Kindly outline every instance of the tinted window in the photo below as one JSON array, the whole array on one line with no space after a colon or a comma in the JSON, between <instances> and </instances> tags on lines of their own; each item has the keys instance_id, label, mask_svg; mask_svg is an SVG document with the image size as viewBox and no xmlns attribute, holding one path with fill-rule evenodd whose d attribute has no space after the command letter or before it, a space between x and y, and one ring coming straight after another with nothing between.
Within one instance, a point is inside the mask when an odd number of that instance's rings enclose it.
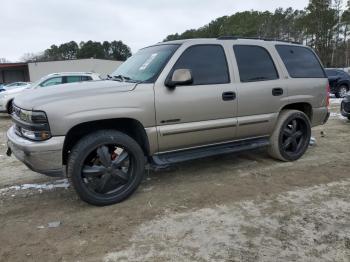
<instances>
[{"instance_id":1,"label":"tinted window","mask_svg":"<svg viewBox=\"0 0 350 262\"><path fill-rule=\"evenodd\" d=\"M281 45L277 45L276 48L284 63L288 71L290 76L294 78L324 78L325 74L323 69L315 54L309 49L304 47L297 46Z\"/></svg>"},{"instance_id":2,"label":"tinted window","mask_svg":"<svg viewBox=\"0 0 350 262\"><path fill-rule=\"evenodd\" d=\"M54 77L56 78L52 78L47 80L39 86L44 87L55 85L62 84L62 77Z\"/></svg>"},{"instance_id":3,"label":"tinted window","mask_svg":"<svg viewBox=\"0 0 350 262\"><path fill-rule=\"evenodd\" d=\"M81 76L68 76L66 77L66 81L67 83L80 82L81 80Z\"/></svg>"},{"instance_id":4,"label":"tinted window","mask_svg":"<svg viewBox=\"0 0 350 262\"><path fill-rule=\"evenodd\" d=\"M345 78L349 78L349 74L344 71L338 71L338 73L341 77Z\"/></svg>"},{"instance_id":5,"label":"tinted window","mask_svg":"<svg viewBox=\"0 0 350 262\"><path fill-rule=\"evenodd\" d=\"M327 77L328 76L337 76L337 71L335 70L326 70Z\"/></svg>"},{"instance_id":6,"label":"tinted window","mask_svg":"<svg viewBox=\"0 0 350 262\"><path fill-rule=\"evenodd\" d=\"M90 81L93 79L89 76L82 76L81 79L83 81Z\"/></svg>"},{"instance_id":7,"label":"tinted window","mask_svg":"<svg viewBox=\"0 0 350 262\"><path fill-rule=\"evenodd\" d=\"M186 50L184 52L176 63L172 71L172 72L177 69L190 69L192 73L193 81L193 85L201 85L218 84L229 83L229 76L226 58L224 51L222 46L216 45L198 45L190 47Z\"/></svg>"},{"instance_id":8,"label":"tinted window","mask_svg":"<svg viewBox=\"0 0 350 262\"><path fill-rule=\"evenodd\" d=\"M279 78L273 61L270 55L267 50L261 47L255 46L251 46L235 45L234 50L238 66L241 82L248 82L261 81L274 80Z\"/></svg>"}]
</instances>

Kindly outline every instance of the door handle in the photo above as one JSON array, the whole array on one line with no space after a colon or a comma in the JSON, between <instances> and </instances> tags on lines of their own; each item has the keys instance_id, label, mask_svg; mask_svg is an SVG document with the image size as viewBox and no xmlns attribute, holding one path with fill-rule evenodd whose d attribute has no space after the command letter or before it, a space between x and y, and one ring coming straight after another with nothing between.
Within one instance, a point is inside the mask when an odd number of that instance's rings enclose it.
<instances>
[{"instance_id":1,"label":"door handle","mask_svg":"<svg viewBox=\"0 0 350 262\"><path fill-rule=\"evenodd\" d=\"M275 96L282 96L284 94L284 90L281 88L276 88L272 89L272 95Z\"/></svg>"},{"instance_id":2,"label":"door handle","mask_svg":"<svg viewBox=\"0 0 350 262\"><path fill-rule=\"evenodd\" d=\"M236 99L236 93L234 92L224 92L222 95L223 102L224 101L232 101Z\"/></svg>"}]
</instances>

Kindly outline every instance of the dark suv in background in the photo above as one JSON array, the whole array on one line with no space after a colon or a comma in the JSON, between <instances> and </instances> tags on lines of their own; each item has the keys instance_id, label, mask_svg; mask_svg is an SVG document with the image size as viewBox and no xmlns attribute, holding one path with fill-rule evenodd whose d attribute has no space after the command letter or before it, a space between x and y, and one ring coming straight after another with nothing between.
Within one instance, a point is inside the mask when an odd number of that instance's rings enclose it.
<instances>
[{"instance_id":1,"label":"dark suv in background","mask_svg":"<svg viewBox=\"0 0 350 262\"><path fill-rule=\"evenodd\" d=\"M331 93L335 95L338 98L344 98L347 94L349 92L350 84L350 75L344 71L340 69L326 69L326 73L328 77L330 85Z\"/></svg>"}]
</instances>

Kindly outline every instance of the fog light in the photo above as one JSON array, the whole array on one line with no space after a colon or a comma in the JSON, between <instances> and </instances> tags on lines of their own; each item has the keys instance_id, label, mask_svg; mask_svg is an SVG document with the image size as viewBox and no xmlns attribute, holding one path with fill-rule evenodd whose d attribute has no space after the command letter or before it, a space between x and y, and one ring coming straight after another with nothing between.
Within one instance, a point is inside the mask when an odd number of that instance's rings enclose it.
<instances>
[{"instance_id":1,"label":"fog light","mask_svg":"<svg viewBox=\"0 0 350 262\"><path fill-rule=\"evenodd\" d=\"M48 139L52 136L51 135L49 131L36 131L28 130L24 128L22 128L21 131L22 135L27 138L33 140L39 141L43 141Z\"/></svg>"}]
</instances>

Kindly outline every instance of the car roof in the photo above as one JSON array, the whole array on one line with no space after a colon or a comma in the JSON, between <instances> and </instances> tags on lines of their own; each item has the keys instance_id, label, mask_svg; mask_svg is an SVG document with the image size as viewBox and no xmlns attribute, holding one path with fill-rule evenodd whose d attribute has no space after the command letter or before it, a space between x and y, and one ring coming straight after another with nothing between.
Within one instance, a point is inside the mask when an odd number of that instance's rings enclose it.
<instances>
[{"instance_id":1,"label":"car roof","mask_svg":"<svg viewBox=\"0 0 350 262\"><path fill-rule=\"evenodd\" d=\"M57 73L53 73L46 76L46 77L59 76L98 76L99 74L91 72L61 72Z\"/></svg>"}]
</instances>

